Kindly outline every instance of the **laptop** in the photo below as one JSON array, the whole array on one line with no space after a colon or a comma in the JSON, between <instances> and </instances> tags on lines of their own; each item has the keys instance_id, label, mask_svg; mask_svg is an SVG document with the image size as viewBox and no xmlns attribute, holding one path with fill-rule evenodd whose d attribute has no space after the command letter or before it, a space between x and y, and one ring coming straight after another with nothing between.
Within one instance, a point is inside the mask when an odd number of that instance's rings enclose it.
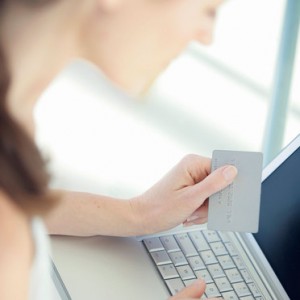
<instances>
[{"instance_id":1,"label":"laptop","mask_svg":"<svg viewBox=\"0 0 300 300\"><path fill-rule=\"evenodd\" d=\"M209 231L203 225L189 228L178 227L170 231L150 236L134 238L100 237L81 238L77 237L52 237L53 257L60 283L64 288L60 290L62 299L152 299L165 299L191 283L198 277L203 277L207 283L204 297L222 297L226 299L260 300L279 299L300 299L300 134L264 169L263 174L259 232L255 234Z\"/></svg>"}]
</instances>

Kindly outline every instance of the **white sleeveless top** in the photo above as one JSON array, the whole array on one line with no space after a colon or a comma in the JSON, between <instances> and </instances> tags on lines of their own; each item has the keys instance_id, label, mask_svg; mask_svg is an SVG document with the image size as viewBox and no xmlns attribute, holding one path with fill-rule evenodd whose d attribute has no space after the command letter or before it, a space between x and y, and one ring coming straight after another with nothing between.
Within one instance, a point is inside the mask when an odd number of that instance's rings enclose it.
<instances>
[{"instance_id":1,"label":"white sleeveless top","mask_svg":"<svg viewBox=\"0 0 300 300\"><path fill-rule=\"evenodd\" d=\"M32 226L32 234L34 245L34 258L31 271L29 298L31 300L49 300L53 299L51 295L51 280L50 265L50 245L49 240L46 229L41 219L37 217L32 219L31 228Z\"/></svg>"}]
</instances>

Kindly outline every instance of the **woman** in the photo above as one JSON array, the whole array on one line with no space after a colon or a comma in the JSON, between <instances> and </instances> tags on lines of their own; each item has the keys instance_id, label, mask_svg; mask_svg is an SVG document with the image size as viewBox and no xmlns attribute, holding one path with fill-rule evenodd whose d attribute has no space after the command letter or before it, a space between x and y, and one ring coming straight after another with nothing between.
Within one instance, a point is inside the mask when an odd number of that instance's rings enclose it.
<instances>
[{"instance_id":1,"label":"woman","mask_svg":"<svg viewBox=\"0 0 300 300\"><path fill-rule=\"evenodd\" d=\"M61 68L76 56L89 60L102 68L109 78L132 95L142 93L175 56L179 54L191 40L196 39L203 43L210 43L216 11L222 0L61 0L0 0L0 154L0 261L1 299L28 299L29 290L32 299L43 287L35 282L34 274L42 274L37 258L45 242L42 222L33 216L42 215L52 207L45 218L49 233L77 235L109 235L124 236L148 234L168 229L183 222L187 225L204 223L207 216L207 198L232 182L238 170L231 166L225 166L210 174L210 160L196 155L187 156L159 182L143 194L127 201L96 195L72 192L60 192L55 194L47 190L48 179L42 159L32 142L33 131L32 110L38 97ZM205 285L202 280L184 290L173 298L180 299L195 299L203 293ZM45 295L35 298L47 299Z\"/></svg>"}]
</instances>

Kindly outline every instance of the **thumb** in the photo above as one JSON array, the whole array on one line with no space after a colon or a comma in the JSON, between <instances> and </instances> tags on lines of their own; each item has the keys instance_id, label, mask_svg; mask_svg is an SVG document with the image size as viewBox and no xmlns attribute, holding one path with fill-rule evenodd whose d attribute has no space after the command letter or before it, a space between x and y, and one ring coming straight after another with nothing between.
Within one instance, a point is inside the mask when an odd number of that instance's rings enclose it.
<instances>
[{"instance_id":1,"label":"thumb","mask_svg":"<svg viewBox=\"0 0 300 300\"><path fill-rule=\"evenodd\" d=\"M194 283L183 289L173 297L170 299L176 299L178 300L184 298L196 298L198 299L204 294L206 285L203 279L199 279L194 282Z\"/></svg>"},{"instance_id":2,"label":"thumb","mask_svg":"<svg viewBox=\"0 0 300 300\"><path fill-rule=\"evenodd\" d=\"M197 203L194 204L200 206L203 202L213 194L223 189L232 183L238 172L236 167L231 165L227 165L219 168L214 171L203 180L192 187L192 194L194 198Z\"/></svg>"}]
</instances>

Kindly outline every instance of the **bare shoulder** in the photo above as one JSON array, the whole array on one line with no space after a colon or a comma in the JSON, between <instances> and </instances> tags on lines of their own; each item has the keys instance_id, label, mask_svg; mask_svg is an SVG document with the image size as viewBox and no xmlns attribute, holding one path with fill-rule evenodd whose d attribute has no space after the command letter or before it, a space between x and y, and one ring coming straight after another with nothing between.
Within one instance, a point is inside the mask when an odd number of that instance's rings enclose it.
<instances>
[{"instance_id":1,"label":"bare shoulder","mask_svg":"<svg viewBox=\"0 0 300 300\"><path fill-rule=\"evenodd\" d=\"M0 272L0 278L1 284L0 288L1 298L6 299L27 299L31 266L33 253L33 246L28 219L16 205L12 201L7 195L0 190ZM14 288L18 285L18 289Z\"/></svg>"},{"instance_id":2,"label":"bare shoulder","mask_svg":"<svg viewBox=\"0 0 300 300\"><path fill-rule=\"evenodd\" d=\"M28 229L29 229L28 219L24 213L18 207L13 200L8 197L4 192L0 190L0 231L1 233L0 238L6 238L10 237L10 240L19 236L24 235L27 231L27 235L29 233Z\"/></svg>"}]
</instances>

